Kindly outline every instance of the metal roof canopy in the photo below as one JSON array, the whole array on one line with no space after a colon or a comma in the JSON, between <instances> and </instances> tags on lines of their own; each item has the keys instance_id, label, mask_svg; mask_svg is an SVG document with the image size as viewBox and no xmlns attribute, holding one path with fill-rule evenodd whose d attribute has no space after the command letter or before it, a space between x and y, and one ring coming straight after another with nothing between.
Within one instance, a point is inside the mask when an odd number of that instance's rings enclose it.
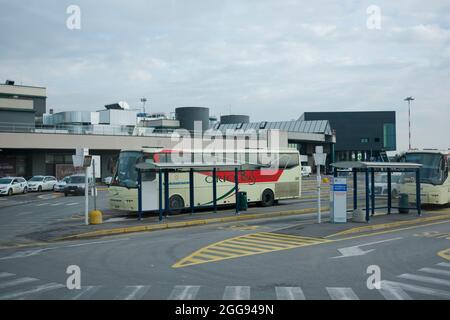
<instances>
[{"instance_id":1,"label":"metal roof canopy","mask_svg":"<svg viewBox=\"0 0 450 320\"><path fill-rule=\"evenodd\" d=\"M344 161L342 162L337 162L330 165L334 167L340 169L393 169L397 170L414 169L421 168L423 165L415 163L393 162L372 162L350 161Z\"/></svg>"},{"instance_id":2,"label":"metal roof canopy","mask_svg":"<svg viewBox=\"0 0 450 320\"><path fill-rule=\"evenodd\" d=\"M337 177L339 171L343 169L352 169L353 175L353 202L354 210L358 209L358 197L357 174L359 172L364 172L365 174L366 209L366 221L369 222L370 218L370 210L373 217L375 213L375 172L387 172L388 179L387 183L388 187L388 202L387 206L388 214L391 214L392 204L392 172L398 171L409 172L415 172L416 176L416 208L406 208L394 207L398 209L417 209L418 215L421 216L421 199L420 172L421 164L414 163L392 162L372 162L350 161L332 163L331 165L334 169L334 176ZM369 171L371 179L369 180ZM370 180L370 189L369 186L369 182Z\"/></svg>"}]
</instances>

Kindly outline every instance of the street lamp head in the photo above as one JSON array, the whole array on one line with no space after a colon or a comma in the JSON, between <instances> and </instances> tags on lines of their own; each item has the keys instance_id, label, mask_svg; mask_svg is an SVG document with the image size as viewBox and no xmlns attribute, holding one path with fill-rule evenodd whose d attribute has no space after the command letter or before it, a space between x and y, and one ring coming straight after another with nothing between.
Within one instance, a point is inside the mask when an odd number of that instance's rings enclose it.
<instances>
[{"instance_id":1,"label":"street lamp head","mask_svg":"<svg viewBox=\"0 0 450 320\"><path fill-rule=\"evenodd\" d=\"M411 97L407 97L403 100L406 101L413 101L416 99L414 98L410 96Z\"/></svg>"}]
</instances>

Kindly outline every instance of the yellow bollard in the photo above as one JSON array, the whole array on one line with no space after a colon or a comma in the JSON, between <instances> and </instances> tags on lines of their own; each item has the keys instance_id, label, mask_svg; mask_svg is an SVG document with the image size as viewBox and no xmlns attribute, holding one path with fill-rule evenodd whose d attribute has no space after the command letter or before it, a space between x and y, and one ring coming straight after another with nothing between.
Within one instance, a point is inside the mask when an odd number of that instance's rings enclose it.
<instances>
[{"instance_id":1,"label":"yellow bollard","mask_svg":"<svg viewBox=\"0 0 450 320\"><path fill-rule=\"evenodd\" d=\"M89 213L89 224L94 225L101 224L103 223L102 212L98 210L94 210L90 212Z\"/></svg>"}]
</instances>

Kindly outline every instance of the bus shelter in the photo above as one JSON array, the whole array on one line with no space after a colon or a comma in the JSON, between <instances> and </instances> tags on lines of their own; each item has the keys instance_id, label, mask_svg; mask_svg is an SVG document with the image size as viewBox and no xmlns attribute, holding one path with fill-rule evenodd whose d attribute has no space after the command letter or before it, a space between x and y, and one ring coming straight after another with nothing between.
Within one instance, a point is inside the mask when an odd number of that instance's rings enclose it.
<instances>
[{"instance_id":1,"label":"bus shelter","mask_svg":"<svg viewBox=\"0 0 450 320\"><path fill-rule=\"evenodd\" d=\"M416 209L420 217L421 213L421 203L420 170L422 164L397 162L371 162L349 161L332 163L331 165L334 169L334 176L337 177L339 172L342 171L348 172L349 169L353 174L353 209L358 210L358 175L362 173L365 177L365 206L366 220L368 223L370 219L370 215L374 215L376 209L387 209L387 213L391 214L392 209L399 209L399 206L392 206L392 172L412 172L415 174L416 192L416 207L401 208L404 209ZM383 172L387 173L387 207L375 207L375 172Z\"/></svg>"},{"instance_id":2,"label":"bus shelter","mask_svg":"<svg viewBox=\"0 0 450 320\"><path fill-rule=\"evenodd\" d=\"M239 215L239 172L243 170L252 170L262 167L250 164L226 163L213 163L209 164L201 163L185 163L181 164L165 163L145 162L135 165L138 172L138 207L139 219L142 220L142 199L143 195L142 184L142 173L146 171L155 171L158 175L159 179L158 193L159 221L163 221L163 215L169 216L170 210L169 198L170 192L170 181L169 177L171 172L189 172L189 195L190 211L193 215L196 209L195 202L195 197L194 172L212 172L212 208L215 213L217 210L217 174L218 170L223 171L230 171L234 172L235 194L236 197L235 214Z\"/></svg>"}]
</instances>

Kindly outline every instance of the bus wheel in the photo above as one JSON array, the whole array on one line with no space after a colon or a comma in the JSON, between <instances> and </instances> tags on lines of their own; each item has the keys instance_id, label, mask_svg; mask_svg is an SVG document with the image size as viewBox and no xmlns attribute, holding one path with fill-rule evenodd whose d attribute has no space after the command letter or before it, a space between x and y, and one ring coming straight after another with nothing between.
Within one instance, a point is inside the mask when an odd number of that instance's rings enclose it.
<instances>
[{"instance_id":1,"label":"bus wheel","mask_svg":"<svg viewBox=\"0 0 450 320\"><path fill-rule=\"evenodd\" d=\"M267 207L275 205L274 204L274 194L272 190L268 189L265 189L262 195L261 204L263 207Z\"/></svg>"},{"instance_id":2,"label":"bus wheel","mask_svg":"<svg viewBox=\"0 0 450 320\"><path fill-rule=\"evenodd\" d=\"M182 197L178 195L174 195L170 197L169 202L170 211L174 213L180 213L181 211L184 207L185 206L184 201Z\"/></svg>"}]
</instances>

